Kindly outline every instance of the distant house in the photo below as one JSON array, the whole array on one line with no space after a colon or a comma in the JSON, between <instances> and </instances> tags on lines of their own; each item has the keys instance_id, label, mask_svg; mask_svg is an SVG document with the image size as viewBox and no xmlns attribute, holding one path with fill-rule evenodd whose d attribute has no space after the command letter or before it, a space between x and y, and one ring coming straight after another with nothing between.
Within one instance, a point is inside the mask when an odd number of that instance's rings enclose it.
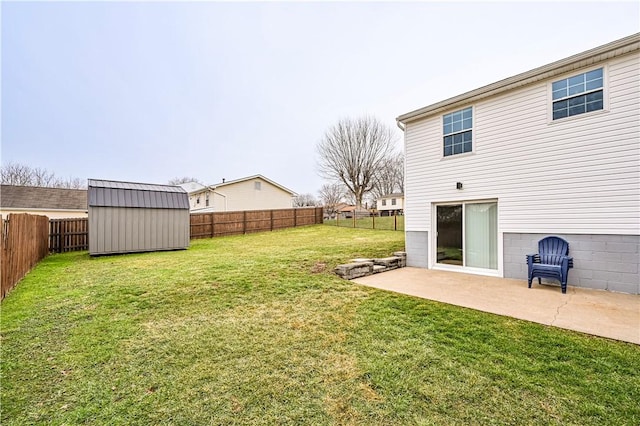
<instances>
[{"instance_id":1,"label":"distant house","mask_svg":"<svg viewBox=\"0 0 640 426\"><path fill-rule=\"evenodd\" d=\"M220 183L203 187L189 192L189 204L191 213L261 210L284 209L293 208L293 199L297 194L289 189L261 175L255 175L231 181L224 181Z\"/></svg>"},{"instance_id":2,"label":"distant house","mask_svg":"<svg viewBox=\"0 0 640 426\"><path fill-rule=\"evenodd\" d=\"M51 219L64 218L86 218L88 215L87 198L87 190L83 189L70 189L37 187L4 185L0 185L0 213L4 217L12 213L24 213L47 216Z\"/></svg>"},{"instance_id":3,"label":"distant house","mask_svg":"<svg viewBox=\"0 0 640 426\"><path fill-rule=\"evenodd\" d=\"M369 217L372 213L367 209L362 207L358 208L356 205L352 205L347 203L342 202L337 204L330 209L325 209L325 218L330 219L335 219L336 217L339 219L346 219L355 217L360 218L365 217Z\"/></svg>"},{"instance_id":4,"label":"distant house","mask_svg":"<svg viewBox=\"0 0 640 426\"><path fill-rule=\"evenodd\" d=\"M354 205L349 204L345 203L342 203L337 206L336 207L336 211L338 215L339 218L352 218L354 215L355 210L356 212L356 206Z\"/></svg>"},{"instance_id":5,"label":"distant house","mask_svg":"<svg viewBox=\"0 0 640 426\"><path fill-rule=\"evenodd\" d=\"M574 267L569 274L569 285L638 294L640 265L640 37L638 33L399 116L396 120L404 130L406 163L405 186L405 216L407 265L519 279L527 279L526 253L537 253L537 241L549 235L556 235L568 240Z\"/></svg>"},{"instance_id":6,"label":"distant house","mask_svg":"<svg viewBox=\"0 0 640 426\"><path fill-rule=\"evenodd\" d=\"M349 207L350 205L346 203L342 202L339 203L331 205L325 205L323 209L323 216L325 220L330 219L335 219L337 215L341 213L341 212L344 207Z\"/></svg>"},{"instance_id":7,"label":"distant house","mask_svg":"<svg viewBox=\"0 0 640 426\"><path fill-rule=\"evenodd\" d=\"M184 249L189 248L190 234L190 218L187 192L179 186L137 183L89 179L88 192L89 222L89 255L94 255Z\"/></svg>"},{"instance_id":8,"label":"distant house","mask_svg":"<svg viewBox=\"0 0 640 426\"><path fill-rule=\"evenodd\" d=\"M386 195L378 198L376 202L376 208L381 216L390 216L402 214L404 207L404 194L400 193L394 193L392 194Z\"/></svg>"}]
</instances>

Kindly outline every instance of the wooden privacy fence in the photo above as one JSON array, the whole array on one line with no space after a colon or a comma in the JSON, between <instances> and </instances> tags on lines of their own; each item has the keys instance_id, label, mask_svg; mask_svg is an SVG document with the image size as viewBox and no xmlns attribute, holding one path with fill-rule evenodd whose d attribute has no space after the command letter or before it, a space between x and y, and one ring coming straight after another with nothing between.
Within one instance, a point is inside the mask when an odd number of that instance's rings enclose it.
<instances>
[{"instance_id":1,"label":"wooden privacy fence","mask_svg":"<svg viewBox=\"0 0 640 426\"><path fill-rule=\"evenodd\" d=\"M267 231L323 223L323 211L321 207L316 208L308 208L250 211L203 213L194 213L190 215L191 238L196 239Z\"/></svg>"},{"instance_id":2,"label":"wooden privacy fence","mask_svg":"<svg viewBox=\"0 0 640 426\"><path fill-rule=\"evenodd\" d=\"M1 294L0 300L4 298L8 291L32 268L51 251L58 253L88 249L88 218L58 219L49 219L45 216L40 216L25 214L11 214L8 219L1 219L2 225L0 238ZM319 208L310 208L208 213L190 214L190 238L206 238L266 231L323 223L323 209Z\"/></svg>"},{"instance_id":3,"label":"wooden privacy fence","mask_svg":"<svg viewBox=\"0 0 640 426\"><path fill-rule=\"evenodd\" d=\"M70 218L68 219L51 219L49 222L49 251L58 253L82 250L88 250L88 218Z\"/></svg>"},{"instance_id":4,"label":"wooden privacy fence","mask_svg":"<svg viewBox=\"0 0 640 426\"><path fill-rule=\"evenodd\" d=\"M25 214L11 214L8 219L2 219L2 228L0 238L0 257L1 283L0 287L1 299L15 286L17 282L29 272L36 264L48 254L48 227L49 219L45 216L40 216Z\"/></svg>"},{"instance_id":5,"label":"wooden privacy fence","mask_svg":"<svg viewBox=\"0 0 640 426\"><path fill-rule=\"evenodd\" d=\"M274 230L323 223L322 208L308 208L231 212L195 213L190 215L190 239L216 237ZM58 253L81 250L88 250L88 218L78 218L76 219L50 219L49 224L49 251Z\"/></svg>"}]
</instances>

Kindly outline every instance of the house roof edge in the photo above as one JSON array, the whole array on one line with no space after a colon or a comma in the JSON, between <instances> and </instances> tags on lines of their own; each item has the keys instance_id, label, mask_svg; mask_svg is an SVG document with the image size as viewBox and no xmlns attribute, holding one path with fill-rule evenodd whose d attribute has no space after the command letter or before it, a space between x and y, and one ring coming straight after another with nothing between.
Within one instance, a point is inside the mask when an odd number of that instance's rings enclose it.
<instances>
[{"instance_id":1,"label":"house roof edge","mask_svg":"<svg viewBox=\"0 0 640 426\"><path fill-rule=\"evenodd\" d=\"M631 35L548 64L484 86L410 112L401 115L396 118L397 123L406 124L457 106L462 104L476 101L542 80L609 59L636 51L640 49L640 32Z\"/></svg>"},{"instance_id":2,"label":"house roof edge","mask_svg":"<svg viewBox=\"0 0 640 426\"><path fill-rule=\"evenodd\" d=\"M194 191L192 194L206 190L214 190L221 187L238 183L254 179L261 179L289 193L293 196L297 196L297 193L282 185L260 174L257 174L249 176L219 183L207 186L207 187L197 191Z\"/></svg>"}]
</instances>

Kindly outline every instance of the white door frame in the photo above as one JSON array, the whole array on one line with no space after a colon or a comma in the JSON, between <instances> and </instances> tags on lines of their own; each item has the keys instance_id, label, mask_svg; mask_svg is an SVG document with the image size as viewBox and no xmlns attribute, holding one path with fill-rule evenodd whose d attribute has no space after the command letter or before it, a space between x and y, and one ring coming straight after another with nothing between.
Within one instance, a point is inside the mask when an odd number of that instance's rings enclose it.
<instances>
[{"instance_id":1,"label":"white door frame","mask_svg":"<svg viewBox=\"0 0 640 426\"><path fill-rule=\"evenodd\" d=\"M443 202L431 202L431 236L429 239L429 256L428 263L430 269L453 271L481 275L503 277L504 273L503 269L504 265L503 252L503 235L500 224L500 207L497 199L494 198L490 199L459 200ZM479 203L496 203L498 209L497 216L497 254L498 266L497 270L470 267L437 263L437 206L454 205L462 205L463 211L462 225L463 255L464 260L465 238L465 204L477 204Z\"/></svg>"}]
</instances>

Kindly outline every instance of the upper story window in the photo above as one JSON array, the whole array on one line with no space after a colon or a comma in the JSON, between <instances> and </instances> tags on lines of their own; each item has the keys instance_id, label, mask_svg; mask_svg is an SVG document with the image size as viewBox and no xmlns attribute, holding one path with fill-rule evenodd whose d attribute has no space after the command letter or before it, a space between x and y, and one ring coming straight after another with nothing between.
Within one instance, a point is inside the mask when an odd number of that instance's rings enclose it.
<instances>
[{"instance_id":1,"label":"upper story window","mask_svg":"<svg viewBox=\"0 0 640 426\"><path fill-rule=\"evenodd\" d=\"M209 196L208 192L205 196L205 206L207 207L209 206L210 198L209 200Z\"/></svg>"},{"instance_id":2,"label":"upper story window","mask_svg":"<svg viewBox=\"0 0 640 426\"><path fill-rule=\"evenodd\" d=\"M472 150L472 106L443 116L443 130L444 152L444 156L449 156L473 151Z\"/></svg>"},{"instance_id":3,"label":"upper story window","mask_svg":"<svg viewBox=\"0 0 640 426\"><path fill-rule=\"evenodd\" d=\"M552 83L553 115L554 120L603 109L603 68L594 70L557 81Z\"/></svg>"},{"instance_id":4,"label":"upper story window","mask_svg":"<svg viewBox=\"0 0 640 426\"><path fill-rule=\"evenodd\" d=\"M382 206L386 206L386 199L383 199L382 202Z\"/></svg>"},{"instance_id":5,"label":"upper story window","mask_svg":"<svg viewBox=\"0 0 640 426\"><path fill-rule=\"evenodd\" d=\"M396 205L396 199L392 199L391 202L392 205Z\"/></svg>"}]
</instances>

